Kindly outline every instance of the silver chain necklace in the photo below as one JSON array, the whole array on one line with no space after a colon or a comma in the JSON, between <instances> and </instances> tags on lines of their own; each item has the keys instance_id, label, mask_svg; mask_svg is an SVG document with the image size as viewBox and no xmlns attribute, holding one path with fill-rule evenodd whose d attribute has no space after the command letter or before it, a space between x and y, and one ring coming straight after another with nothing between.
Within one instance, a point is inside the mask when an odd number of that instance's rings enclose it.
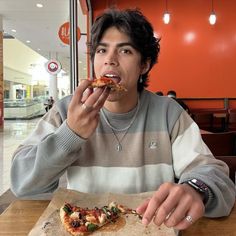
<instances>
[{"instance_id":1,"label":"silver chain necklace","mask_svg":"<svg viewBox=\"0 0 236 236\"><path fill-rule=\"evenodd\" d=\"M140 107L140 102L138 97L138 101L137 108L134 115L133 116L133 117L128 126L124 128L120 129L118 129L111 125L103 110L104 109L101 109L101 113L106 123L112 131L113 134L116 139L118 144L116 145L116 149L118 152L122 151L122 144L121 144L129 129L131 127L135 120L139 111ZM119 140L118 134L114 131L120 132L124 131L124 133L120 139Z\"/></svg>"}]
</instances>

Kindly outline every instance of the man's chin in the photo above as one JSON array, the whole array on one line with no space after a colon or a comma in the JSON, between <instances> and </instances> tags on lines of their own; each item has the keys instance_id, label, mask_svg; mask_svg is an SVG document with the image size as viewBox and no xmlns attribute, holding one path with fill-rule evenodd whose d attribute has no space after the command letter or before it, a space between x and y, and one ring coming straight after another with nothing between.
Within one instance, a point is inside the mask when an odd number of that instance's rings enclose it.
<instances>
[{"instance_id":1,"label":"man's chin","mask_svg":"<svg viewBox=\"0 0 236 236\"><path fill-rule=\"evenodd\" d=\"M107 99L106 100L110 102L113 102L118 100L123 96L119 93L121 92L112 91L112 93L111 91Z\"/></svg>"}]
</instances>

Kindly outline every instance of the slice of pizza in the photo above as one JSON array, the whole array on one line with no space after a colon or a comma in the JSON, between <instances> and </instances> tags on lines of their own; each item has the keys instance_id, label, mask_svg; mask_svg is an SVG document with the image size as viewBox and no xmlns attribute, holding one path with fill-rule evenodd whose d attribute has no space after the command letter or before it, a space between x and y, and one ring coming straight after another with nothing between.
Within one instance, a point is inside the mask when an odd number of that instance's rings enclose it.
<instances>
[{"instance_id":1,"label":"slice of pizza","mask_svg":"<svg viewBox=\"0 0 236 236\"><path fill-rule=\"evenodd\" d=\"M104 206L101 208L96 207L93 209L84 208L72 205L73 204L65 203L60 209L60 215L61 221L64 227L71 235L78 236L83 236L88 235L97 230L106 224L115 222L115 220L123 214L134 214L140 217L136 212L136 211L114 202L111 202L108 206Z\"/></svg>"},{"instance_id":2,"label":"slice of pizza","mask_svg":"<svg viewBox=\"0 0 236 236\"><path fill-rule=\"evenodd\" d=\"M95 88L98 87L103 87L107 86L107 87L111 88L112 91L127 91L127 89L122 85L117 83L110 78L108 77L103 76L105 77L102 77L98 79L93 80L92 85L91 83L91 87Z\"/></svg>"}]
</instances>

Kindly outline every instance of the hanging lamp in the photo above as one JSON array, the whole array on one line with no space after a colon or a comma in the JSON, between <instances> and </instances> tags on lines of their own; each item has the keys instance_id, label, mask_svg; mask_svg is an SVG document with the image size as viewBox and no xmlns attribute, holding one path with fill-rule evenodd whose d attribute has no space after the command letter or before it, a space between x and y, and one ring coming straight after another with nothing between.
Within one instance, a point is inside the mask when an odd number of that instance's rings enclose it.
<instances>
[{"instance_id":1,"label":"hanging lamp","mask_svg":"<svg viewBox=\"0 0 236 236\"><path fill-rule=\"evenodd\" d=\"M216 21L216 17L217 19L214 9L213 0L211 0L212 4L211 14L210 14L209 18L209 22L211 25L215 25Z\"/></svg>"},{"instance_id":2,"label":"hanging lamp","mask_svg":"<svg viewBox=\"0 0 236 236\"><path fill-rule=\"evenodd\" d=\"M168 1L166 0L166 5L165 12L163 16L163 20L165 24L169 24L170 20L170 13L168 11Z\"/></svg>"}]
</instances>

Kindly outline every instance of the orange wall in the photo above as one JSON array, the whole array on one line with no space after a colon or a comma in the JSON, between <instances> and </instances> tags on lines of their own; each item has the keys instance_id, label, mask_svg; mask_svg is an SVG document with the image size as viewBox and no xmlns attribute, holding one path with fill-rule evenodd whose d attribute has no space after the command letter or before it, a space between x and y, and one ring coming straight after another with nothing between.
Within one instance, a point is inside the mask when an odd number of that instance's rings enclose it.
<instances>
[{"instance_id":1,"label":"orange wall","mask_svg":"<svg viewBox=\"0 0 236 236\"><path fill-rule=\"evenodd\" d=\"M150 78L150 84L149 89L153 91L161 90L165 93L172 88L177 92L178 97L236 97L236 12L236 0L214 0L214 8L217 15L217 23L213 27L209 24L208 19L211 9L211 0L168 0L168 9L171 14L171 21L169 25L165 25L161 19L165 10L165 0L151 0L147 1L139 0L121 0L117 1L111 0L92 0L92 6L95 16L110 5L114 4L120 8L131 8L138 7L148 18L152 22L155 32L161 39L161 51L158 64L153 69Z\"/></svg>"}]
</instances>

